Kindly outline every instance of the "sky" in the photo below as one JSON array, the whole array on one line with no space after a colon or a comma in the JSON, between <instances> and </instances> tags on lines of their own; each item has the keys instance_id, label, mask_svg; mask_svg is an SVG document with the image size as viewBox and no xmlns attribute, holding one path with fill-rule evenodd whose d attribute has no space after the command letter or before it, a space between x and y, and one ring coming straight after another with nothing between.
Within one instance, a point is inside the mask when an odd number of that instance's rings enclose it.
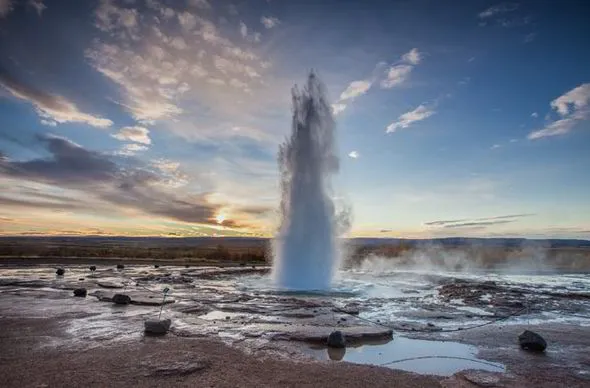
<instances>
[{"instance_id":1,"label":"sky","mask_svg":"<svg viewBox=\"0 0 590 388\"><path fill-rule=\"evenodd\" d=\"M336 120L340 171L333 183L333 196L338 208L351 209L351 236L426 238L452 236L590 239L590 24L590 4L583 0L505 2L482 0L461 1L243 0L0 0L0 235L273 236L279 224L278 148L291 130L291 87L303 83L312 68L325 84Z\"/></svg>"}]
</instances>

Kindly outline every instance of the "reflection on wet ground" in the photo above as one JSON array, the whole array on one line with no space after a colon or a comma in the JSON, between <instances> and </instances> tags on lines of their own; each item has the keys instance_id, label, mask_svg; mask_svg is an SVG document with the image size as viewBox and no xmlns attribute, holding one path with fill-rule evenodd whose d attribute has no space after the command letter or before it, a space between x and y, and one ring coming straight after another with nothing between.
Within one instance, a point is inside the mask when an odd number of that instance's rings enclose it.
<instances>
[{"instance_id":1,"label":"reflection on wet ground","mask_svg":"<svg viewBox=\"0 0 590 388\"><path fill-rule=\"evenodd\" d=\"M393 335L394 329L411 332L417 330L437 331L480 324L499 317L515 314L506 324L528 322L566 322L581 325L589 325L590 278L584 274L541 276L504 276L489 274L394 272L375 274L357 271L342 272L331 293L284 292L274 288L268 274L268 268L166 267L156 268L144 265L129 265L122 269L101 265L93 272L86 266L69 265L63 276L57 276L55 267L41 266L12 268L0 267L0 314L15 313L24 317L67 317L69 341L57 343L48 342L48 346L95 347L109 342L141 339L144 319L158 316L162 307L162 316L173 320L171 335L191 337L217 336L233 345L262 348L266 342L297 341L303 344L323 344L333 329L344 331L349 345L345 352L300 346L302 356L320 359L342 359L346 361L379 365L392 361L389 367L422 373L451 374L466 367L502 372L503 366L476 359L477 348L459 343L410 339ZM131 305L120 306L109 302L116 292L131 296ZM72 297L72 290L81 287L88 288L88 298ZM165 300L163 290L170 289Z\"/></svg>"},{"instance_id":2,"label":"reflection on wet ground","mask_svg":"<svg viewBox=\"0 0 590 388\"><path fill-rule=\"evenodd\" d=\"M505 368L503 364L489 362L477 359L476 355L479 350L474 346L454 342L421 340L402 337L397 337L392 340L364 344L357 347L353 346L341 349L318 347L311 347L305 352L317 359L323 360L346 361L363 364L379 365L424 374L431 374L449 376L461 370L478 369L493 372L504 372Z\"/></svg>"}]
</instances>

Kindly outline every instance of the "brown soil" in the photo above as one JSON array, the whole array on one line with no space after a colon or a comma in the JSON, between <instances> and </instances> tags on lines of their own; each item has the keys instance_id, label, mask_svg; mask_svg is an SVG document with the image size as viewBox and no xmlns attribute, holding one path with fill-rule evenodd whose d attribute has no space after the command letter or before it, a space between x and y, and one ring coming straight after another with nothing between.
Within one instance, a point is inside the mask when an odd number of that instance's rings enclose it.
<instances>
[{"instance_id":1,"label":"brown soil","mask_svg":"<svg viewBox=\"0 0 590 388\"><path fill-rule=\"evenodd\" d=\"M50 346L40 346L49 339L60 339L60 320L43 318L39 319L0 318L0 324L3 330L0 340L0 387L130 387L134 386L143 387L192 386L205 387L337 387L440 387L441 378L414 374L377 367L331 362L293 362L252 356L213 340L181 338L170 335L163 337L145 337L140 341L120 343L81 351Z\"/></svg>"}]
</instances>

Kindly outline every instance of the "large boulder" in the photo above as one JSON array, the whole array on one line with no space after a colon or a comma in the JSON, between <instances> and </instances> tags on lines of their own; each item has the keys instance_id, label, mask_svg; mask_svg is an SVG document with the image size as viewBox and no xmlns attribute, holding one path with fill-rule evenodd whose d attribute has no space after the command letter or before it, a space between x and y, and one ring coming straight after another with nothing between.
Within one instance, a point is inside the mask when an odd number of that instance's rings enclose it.
<instances>
[{"instance_id":1,"label":"large boulder","mask_svg":"<svg viewBox=\"0 0 590 388\"><path fill-rule=\"evenodd\" d=\"M116 304L125 305L129 304L131 303L131 299L128 295L122 294L115 294L112 298L112 302Z\"/></svg>"},{"instance_id":2,"label":"large boulder","mask_svg":"<svg viewBox=\"0 0 590 388\"><path fill-rule=\"evenodd\" d=\"M63 276L65 273L65 269L61 268L57 268L56 270L56 274L59 276Z\"/></svg>"},{"instance_id":3,"label":"large boulder","mask_svg":"<svg viewBox=\"0 0 590 388\"><path fill-rule=\"evenodd\" d=\"M145 333L153 335L162 335L167 333L171 325L171 319L157 320L148 320L144 322Z\"/></svg>"},{"instance_id":4,"label":"large boulder","mask_svg":"<svg viewBox=\"0 0 590 388\"><path fill-rule=\"evenodd\" d=\"M121 270L125 268L126 267L122 264L117 264L116 268L119 270Z\"/></svg>"},{"instance_id":5,"label":"large boulder","mask_svg":"<svg viewBox=\"0 0 590 388\"><path fill-rule=\"evenodd\" d=\"M74 289L73 294L77 297L85 297L87 296L87 292L86 288L76 288L78 289Z\"/></svg>"},{"instance_id":6,"label":"large boulder","mask_svg":"<svg viewBox=\"0 0 590 388\"><path fill-rule=\"evenodd\" d=\"M547 345L546 341L538 334L528 330L526 330L518 336L520 347L524 350L535 352L542 352L546 349Z\"/></svg>"},{"instance_id":7,"label":"large boulder","mask_svg":"<svg viewBox=\"0 0 590 388\"><path fill-rule=\"evenodd\" d=\"M328 346L334 348L345 348L346 346L346 342L344 334L340 331L334 331L332 332L331 332L328 338L327 343Z\"/></svg>"}]
</instances>

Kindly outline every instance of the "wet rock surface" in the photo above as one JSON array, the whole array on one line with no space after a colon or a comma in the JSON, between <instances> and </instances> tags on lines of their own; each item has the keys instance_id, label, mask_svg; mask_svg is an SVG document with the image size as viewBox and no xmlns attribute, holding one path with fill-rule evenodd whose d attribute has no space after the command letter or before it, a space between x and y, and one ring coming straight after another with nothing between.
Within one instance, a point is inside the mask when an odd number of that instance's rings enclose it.
<instances>
[{"instance_id":1,"label":"wet rock surface","mask_svg":"<svg viewBox=\"0 0 590 388\"><path fill-rule=\"evenodd\" d=\"M170 328L171 324L171 319L165 319L162 320L158 319L153 319L151 320L146 320L144 323L144 333L152 335L162 335L167 333Z\"/></svg>"},{"instance_id":2,"label":"wet rock surface","mask_svg":"<svg viewBox=\"0 0 590 388\"><path fill-rule=\"evenodd\" d=\"M518 338L520 347L524 350L535 352L543 352L547 348L547 344L543 337L532 331L526 330L521 334L520 334Z\"/></svg>"},{"instance_id":3,"label":"wet rock surface","mask_svg":"<svg viewBox=\"0 0 590 388\"><path fill-rule=\"evenodd\" d=\"M87 295L87 290L84 288L78 288L73 291L74 296L79 297L86 297Z\"/></svg>"},{"instance_id":4,"label":"wet rock surface","mask_svg":"<svg viewBox=\"0 0 590 388\"><path fill-rule=\"evenodd\" d=\"M327 346L334 348L345 348L346 346L346 340L344 334L340 331L334 331L329 334L327 341Z\"/></svg>"},{"instance_id":5,"label":"wet rock surface","mask_svg":"<svg viewBox=\"0 0 590 388\"><path fill-rule=\"evenodd\" d=\"M162 316L175 321L168 337L220 338L237 346L259 349L262 343L277 343L284 350L283 341L297 342L301 347L311 344L325 345L331 332L337 330L345 334L347 346L364 346L368 343L392 341L393 329L418 338L441 338L455 333L440 333L441 330L474 325L515 314L507 323L525 317L529 319L562 319L561 313L588 314L588 308L582 296L587 283L568 285L564 288L550 288L539 284L526 287L499 281L478 281L439 276L420 277L416 275L400 274L399 278L403 285L392 291L374 286L358 292L358 283L325 294L282 292L266 285L268 268L257 268L254 272L248 267L227 269L206 267L177 267L155 268L150 264L142 266L128 265L123 272L101 266L90 275L87 266L70 266L63 277L56 277L51 267L40 269L11 269L0 273L0 292L3 298L18 298L19 309L29 312L78 309L87 314L68 323L68 333L89 347L134 339L138 341L142 338L145 319L157 318L160 307L164 303ZM112 305L112 299L117 292L129 296L129 305L122 309ZM72 290L85 287L90 295L97 297L82 300L71 298ZM515 348L516 333L511 335L508 347ZM516 302L532 306L523 312ZM560 348L548 337L552 344L550 353ZM170 290L165 300L163 291L166 287ZM494 324L489 329L498 330L499 324ZM552 297L548 293L558 293L560 297ZM371 282L377 282L379 278L371 277ZM60 302L50 308L54 300Z\"/></svg>"},{"instance_id":6,"label":"wet rock surface","mask_svg":"<svg viewBox=\"0 0 590 388\"><path fill-rule=\"evenodd\" d=\"M114 294L112 298L111 299L113 303L121 305L126 305L131 303L131 299L128 295L124 294Z\"/></svg>"}]
</instances>

